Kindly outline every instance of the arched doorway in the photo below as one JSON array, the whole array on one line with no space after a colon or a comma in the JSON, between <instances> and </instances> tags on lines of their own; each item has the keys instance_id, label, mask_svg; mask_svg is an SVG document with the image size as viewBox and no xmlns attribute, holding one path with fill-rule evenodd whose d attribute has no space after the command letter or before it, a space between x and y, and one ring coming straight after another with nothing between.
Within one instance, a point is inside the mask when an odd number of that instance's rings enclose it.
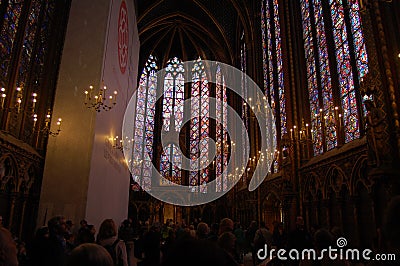
<instances>
[{"instance_id":1,"label":"arched doorway","mask_svg":"<svg viewBox=\"0 0 400 266\"><path fill-rule=\"evenodd\" d=\"M271 192L266 196L262 204L261 219L261 221L265 222L266 226L271 230L273 230L273 226L274 222L283 222L283 216L282 203L278 196L275 193Z\"/></svg>"}]
</instances>

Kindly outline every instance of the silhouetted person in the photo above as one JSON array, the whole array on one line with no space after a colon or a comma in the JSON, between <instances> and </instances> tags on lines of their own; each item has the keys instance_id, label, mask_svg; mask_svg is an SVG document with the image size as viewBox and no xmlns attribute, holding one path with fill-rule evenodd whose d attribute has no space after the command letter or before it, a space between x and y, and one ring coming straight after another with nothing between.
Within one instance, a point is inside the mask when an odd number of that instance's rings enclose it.
<instances>
[{"instance_id":1,"label":"silhouetted person","mask_svg":"<svg viewBox=\"0 0 400 266\"><path fill-rule=\"evenodd\" d=\"M114 262L114 265L119 266L128 266L126 248L124 241L117 237L117 229L115 224L112 219L107 219L102 222L100 227L99 232L97 236L97 243L105 248L110 254Z\"/></svg>"},{"instance_id":2,"label":"silhouetted person","mask_svg":"<svg viewBox=\"0 0 400 266\"><path fill-rule=\"evenodd\" d=\"M300 252L304 249L313 247L312 246L312 241L311 237L304 227L304 221L303 217L299 216L297 217L296 218L296 229L290 233L288 241L288 250L295 249L299 251ZM299 261L293 261L293 265L298 265Z\"/></svg>"},{"instance_id":3,"label":"silhouetted person","mask_svg":"<svg viewBox=\"0 0 400 266\"><path fill-rule=\"evenodd\" d=\"M0 265L11 266L18 266L17 253L16 243L15 242L12 238L12 236L10 232L6 229L4 227L0 227Z\"/></svg>"},{"instance_id":4,"label":"silhouetted person","mask_svg":"<svg viewBox=\"0 0 400 266\"><path fill-rule=\"evenodd\" d=\"M114 266L113 260L110 255L105 248L99 245L90 243L86 243L79 246L73 250L68 260L67 266Z\"/></svg>"},{"instance_id":5,"label":"silhouetted person","mask_svg":"<svg viewBox=\"0 0 400 266\"><path fill-rule=\"evenodd\" d=\"M35 266L41 266L41 262L42 258L41 258L43 250L47 249L49 235L49 231L48 227L44 226L37 230L35 236L33 240L28 246L27 254L30 262L30 265Z\"/></svg>"},{"instance_id":6,"label":"silhouetted person","mask_svg":"<svg viewBox=\"0 0 400 266\"><path fill-rule=\"evenodd\" d=\"M229 260L224 251L215 244L207 240L200 240L192 239L188 238L177 242L163 262L162 266L227 266L235 266L238 264L232 264L232 260Z\"/></svg>"},{"instance_id":7,"label":"silhouetted person","mask_svg":"<svg viewBox=\"0 0 400 266\"><path fill-rule=\"evenodd\" d=\"M236 243L236 238L234 234L230 232L224 232L219 236L218 241L218 246L224 250L226 258L230 265L239 265L240 261L240 257L238 253L237 254Z\"/></svg>"},{"instance_id":8,"label":"silhouetted person","mask_svg":"<svg viewBox=\"0 0 400 266\"><path fill-rule=\"evenodd\" d=\"M150 229L144 237L143 245L144 257L143 265L146 266L158 266L160 262L160 239L161 241L160 227L157 223L150 228Z\"/></svg>"},{"instance_id":9,"label":"silhouetted person","mask_svg":"<svg viewBox=\"0 0 400 266\"><path fill-rule=\"evenodd\" d=\"M227 218L223 218L220 223L219 228L219 235L223 234L225 232L233 232L234 227L234 223L231 219Z\"/></svg>"},{"instance_id":10,"label":"silhouetted person","mask_svg":"<svg viewBox=\"0 0 400 266\"><path fill-rule=\"evenodd\" d=\"M252 258L253 264L255 266L256 264L256 249L254 245L254 240L256 232L258 229L258 225L256 221L252 221L247 231L246 232L246 239L249 246L252 254Z\"/></svg>"},{"instance_id":11,"label":"silhouetted person","mask_svg":"<svg viewBox=\"0 0 400 266\"><path fill-rule=\"evenodd\" d=\"M322 266L348 266L350 265L348 261L339 258L339 255L335 260L329 257L328 253L320 253L324 249L328 250L330 246L331 247L336 248L336 244L335 237L328 230L324 229L320 229L315 233L314 238L314 244L316 252L316 257L320 258L323 254L323 259L313 260L313 258L306 259L300 262L300 266L317 266L321 265Z\"/></svg>"},{"instance_id":12,"label":"silhouetted person","mask_svg":"<svg viewBox=\"0 0 400 266\"><path fill-rule=\"evenodd\" d=\"M211 226L208 238L209 241L213 242L217 242L218 238L219 224L217 223L213 223Z\"/></svg>"},{"instance_id":13,"label":"silhouetted person","mask_svg":"<svg viewBox=\"0 0 400 266\"><path fill-rule=\"evenodd\" d=\"M67 255L66 241L64 237L66 233L66 219L62 216L58 216L51 218L48 222L49 237L43 239L44 243L39 252L38 257L39 260L37 265L44 266L64 266L66 261Z\"/></svg>"},{"instance_id":14,"label":"silhouetted person","mask_svg":"<svg viewBox=\"0 0 400 266\"><path fill-rule=\"evenodd\" d=\"M209 232L209 228L207 224L203 222L201 222L197 225L197 229L196 233L197 239L207 239L208 237Z\"/></svg>"}]
</instances>

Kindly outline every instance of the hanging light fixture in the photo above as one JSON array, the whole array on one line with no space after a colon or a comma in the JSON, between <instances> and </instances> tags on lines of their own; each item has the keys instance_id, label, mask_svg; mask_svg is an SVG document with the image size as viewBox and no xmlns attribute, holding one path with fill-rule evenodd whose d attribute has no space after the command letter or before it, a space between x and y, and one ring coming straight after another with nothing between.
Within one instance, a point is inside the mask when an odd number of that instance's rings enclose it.
<instances>
[{"instance_id":1,"label":"hanging light fixture","mask_svg":"<svg viewBox=\"0 0 400 266\"><path fill-rule=\"evenodd\" d=\"M103 111L101 110L107 111L111 110L116 104L117 92L116 90L110 95L107 96L107 87L103 85L96 94L94 90L93 86L89 86L89 90L85 90L85 100L84 104L89 108L96 110L98 112Z\"/></svg>"},{"instance_id":2,"label":"hanging light fixture","mask_svg":"<svg viewBox=\"0 0 400 266\"><path fill-rule=\"evenodd\" d=\"M38 132L40 132L44 134L46 136L51 136L55 137L58 136L61 131L61 125L62 119L60 118L59 117L56 123L57 127L57 128L55 132L50 130L51 114L50 108L49 110L44 121L45 123L44 127L42 128L39 127ZM34 131L38 120L37 118L37 114L34 114L33 117L33 122L34 120L33 126Z\"/></svg>"}]
</instances>

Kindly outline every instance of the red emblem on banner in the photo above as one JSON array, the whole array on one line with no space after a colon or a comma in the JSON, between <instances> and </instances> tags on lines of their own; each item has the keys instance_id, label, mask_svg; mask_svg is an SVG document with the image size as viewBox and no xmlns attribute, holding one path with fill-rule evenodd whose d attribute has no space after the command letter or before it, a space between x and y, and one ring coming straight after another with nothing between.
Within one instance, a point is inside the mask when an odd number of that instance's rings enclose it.
<instances>
[{"instance_id":1,"label":"red emblem on banner","mask_svg":"<svg viewBox=\"0 0 400 266\"><path fill-rule=\"evenodd\" d=\"M128 63L128 55L129 33L128 22L127 7L125 1L122 1L120 7L118 23L118 54L120 70L122 74L124 74L126 70Z\"/></svg>"}]
</instances>

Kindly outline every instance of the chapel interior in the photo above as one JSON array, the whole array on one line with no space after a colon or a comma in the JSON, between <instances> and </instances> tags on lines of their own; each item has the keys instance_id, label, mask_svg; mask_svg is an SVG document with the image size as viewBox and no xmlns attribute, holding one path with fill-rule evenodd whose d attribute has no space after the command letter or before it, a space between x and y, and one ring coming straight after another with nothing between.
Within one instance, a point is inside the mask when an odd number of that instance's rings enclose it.
<instances>
[{"instance_id":1,"label":"chapel interior","mask_svg":"<svg viewBox=\"0 0 400 266\"><path fill-rule=\"evenodd\" d=\"M77 224L84 218L98 227L103 219L112 218L118 223L129 217L136 223L163 223L168 219L188 223L200 219L209 224L228 217L246 227L254 220L271 226L278 220L289 230L295 228L296 216L303 216L306 228L339 226L350 243L356 246L371 246L381 227L388 202L400 192L400 11L400 0L222 0L218 1L198 0L112 0L1 0L0 5L0 210L4 226L19 238L30 240L36 229L60 213ZM170 182L189 187L194 196L212 193L220 195L214 200L201 205L183 206L167 202L176 192ZM258 164L268 165L265 177L255 190L249 191L250 180L260 178L255 170ZM227 114L228 106L236 112L244 125L231 133L227 129L234 120ZM178 130L177 145L161 145L161 137ZM182 155L195 159L215 151L213 159L191 162L183 169ZM262 108L270 109L274 118L260 122L258 114ZM262 99L249 88L246 75L255 83L263 93ZM274 125L273 134L265 137L260 128L267 123ZM242 73L238 76L223 71L223 63L236 68ZM207 71L207 60L218 62L215 73ZM159 189L168 200L160 200L148 193ZM155 170L166 179L158 183L152 178ZM239 93L228 87L228 80L235 80ZM266 150L261 149L267 137L273 140ZM192 104L188 107L182 104L188 98ZM207 139L211 139L217 144L213 149ZM241 141L248 135L249 145ZM212 104L210 98L220 101ZM190 62L191 68L183 63Z\"/></svg>"}]
</instances>

